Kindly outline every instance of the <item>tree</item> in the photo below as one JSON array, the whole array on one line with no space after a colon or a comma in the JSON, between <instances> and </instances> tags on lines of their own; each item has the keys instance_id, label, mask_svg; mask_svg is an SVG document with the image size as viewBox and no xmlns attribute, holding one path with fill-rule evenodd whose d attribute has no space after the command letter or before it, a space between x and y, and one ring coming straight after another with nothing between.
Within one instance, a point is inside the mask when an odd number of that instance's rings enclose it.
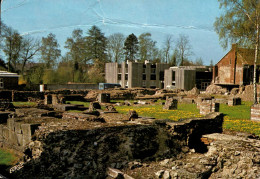
<instances>
[{"instance_id":1,"label":"tree","mask_svg":"<svg viewBox=\"0 0 260 179\"><path fill-rule=\"evenodd\" d=\"M108 42L107 47L108 51L109 61L119 62L123 60L124 54L124 50L123 52L125 38L123 34L119 33L117 33L110 35L108 38Z\"/></svg>"},{"instance_id":2,"label":"tree","mask_svg":"<svg viewBox=\"0 0 260 179\"><path fill-rule=\"evenodd\" d=\"M16 72L16 66L18 62L20 55L22 44L22 38L18 32L10 27L9 27L5 29L4 38L4 44L2 48L3 51L8 60L7 61L8 66L8 70L9 72L12 68L14 72L15 70Z\"/></svg>"},{"instance_id":3,"label":"tree","mask_svg":"<svg viewBox=\"0 0 260 179\"><path fill-rule=\"evenodd\" d=\"M156 47L156 41L153 41L151 38L151 33L145 32L147 33L143 33L138 37L139 45L139 52L140 60L143 61L148 60L152 60L152 61L156 59L158 55L157 56L158 49Z\"/></svg>"},{"instance_id":4,"label":"tree","mask_svg":"<svg viewBox=\"0 0 260 179\"><path fill-rule=\"evenodd\" d=\"M166 38L164 42L164 46L163 51L164 49L164 55L165 63L169 63L170 59L170 51L172 47L172 41L173 43L172 37L173 36L169 35L167 36L166 37Z\"/></svg>"},{"instance_id":5,"label":"tree","mask_svg":"<svg viewBox=\"0 0 260 179\"><path fill-rule=\"evenodd\" d=\"M29 60L33 59L33 58L39 51L41 47L40 45L40 41L29 36L27 36L22 39L21 50L22 48L21 52L20 57L22 61L21 64L22 62L21 74L24 75L24 69L26 64Z\"/></svg>"},{"instance_id":6,"label":"tree","mask_svg":"<svg viewBox=\"0 0 260 179\"><path fill-rule=\"evenodd\" d=\"M42 37L42 44L40 49L42 61L45 62L45 67L48 68L53 68L56 63L57 59L61 56L61 52L59 48L59 45L54 34L50 33L47 37Z\"/></svg>"},{"instance_id":7,"label":"tree","mask_svg":"<svg viewBox=\"0 0 260 179\"><path fill-rule=\"evenodd\" d=\"M83 37L83 31L80 29L75 29L72 33L72 37L68 38L67 39L65 43L65 48L67 48L69 50L66 54L66 58L72 61L72 64L71 64L73 68L72 73L72 81L79 81L79 79L75 79L75 73L79 73L81 71L80 67L85 64L88 60L87 55L87 48L86 39L87 38Z\"/></svg>"},{"instance_id":8,"label":"tree","mask_svg":"<svg viewBox=\"0 0 260 179\"><path fill-rule=\"evenodd\" d=\"M170 66L177 66L178 62L178 58L179 56L178 51L179 50L175 49L172 56L171 57L170 63L169 61Z\"/></svg>"},{"instance_id":9,"label":"tree","mask_svg":"<svg viewBox=\"0 0 260 179\"><path fill-rule=\"evenodd\" d=\"M198 66L202 66L203 65L203 61L201 57L197 58L196 59L194 65Z\"/></svg>"},{"instance_id":10,"label":"tree","mask_svg":"<svg viewBox=\"0 0 260 179\"><path fill-rule=\"evenodd\" d=\"M180 34L176 44L176 48L178 52L180 61L180 66L183 66L184 64L184 60L188 58L188 56L190 56L192 54L190 42L188 36L183 34Z\"/></svg>"},{"instance_id":11,"label":"tree","mask_svg":"<svg viewBox=\"0 0 260 179\"><path fill-rule=\"evenodd\" d=\"M105 63L107 59L106 48L107 44L107 40L103 33L101 31L97 26L92 26L90 30L89 28L88 35L86 38L87 47L87 54L89 59L95 61L100 62L100 64L104 64Z\"/></svg>"},{"instance_id":12,"label":"tree","mask_svg":"<svg viewBox=\"0 0 260 179\"><path fill-rule=\"evenodd\" d=\"M133 33L129 35L126 39L124 43L124 48L125 60L127 60L134 61L136 58L139 48L138 42L139 43L137 38Z\"/></svg>"},{"instance_id":13,"label":"tree","mask_svg":"<svg viewBox=\"0 0 260 179\"><path fill-rule=\"evenodd\" d=\"M220 8L223 8L225 13L216 19L214 24L215 30L218 34L223 48L226 48L229 43L236 43L250 47L254 46L255 50L254 69L254 76L253 80L254 90L254 103L257 103L256 73L257 63L259 52L259 41L260 19L260 4L258 0L219 0Z\"/></svg>"},{"instance_id":14,"label":"tree","mask_svg":"<svg viewBox=\"0 0 260 179\"><path fill-rule=\"evenodd\" d=\"M210 67L213 67L214 65L212 58L210 61Z\"/></svg>"}]
</instances>

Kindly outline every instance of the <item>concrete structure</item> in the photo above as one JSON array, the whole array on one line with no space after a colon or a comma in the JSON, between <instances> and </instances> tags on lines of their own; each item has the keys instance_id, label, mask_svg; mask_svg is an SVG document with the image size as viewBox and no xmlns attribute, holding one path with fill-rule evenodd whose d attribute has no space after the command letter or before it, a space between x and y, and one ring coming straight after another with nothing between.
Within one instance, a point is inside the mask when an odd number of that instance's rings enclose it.
<instances>
[{"instance_id":1,"label":"concrete structure","mask_svg":"<svg viewBox=\"0 0 260 179\"><path fill-rule=\"evenodd\" d=\"M17 89L18 85L18 83L19 75L15 73L11 73L6 71L0 71L0 89Z\"/></svg>"},{"instance_id":2,"label":"concrete structure","mask_svg":"<svg viewBox=\"0 0 260 179\"><path fill-rule=\"evenodd\" d=\"M245 85L252 84L253 82L254 57L255 53L254 49L252 49L238 48L236 44L233 44L231 50L217 63L213 69L213 80L214 84L221 85L229 85L233 86L238 85ZM259 69L257 69L257 82L259 82Z\"/></svg>"},{"instance_id":3,"label":"concrete structure","mask_svg":"<svg viewBox=\"0 0 260 179\"><path fill-rule=\"evenodd\" d=\"M149 63L149 61L144 62L146 63L136 62L132 62L128 61L120 64L116 63L106 63L105 70L105 78L107 83L117 83L121 85L122 87L131 88L135 87L154 88L164 88L164 70L168 68L169 68L169 64L156 63L156 64Z\"/></svg>"},{"instance_id":4,"label":"concrete structure","mask_svg":"<svg viewBox=\"0 0 260 179\"><path fill-rule=\"evenodd\" d=\"M176 88L179 89L190 90L195 87L196 87L201 90L205 90L206 89L208 85L210 85L212 78L212 72L211 68L204 66L182 66L178 67L170 67L169 69L165 70L165 84L164 88L167 89L172 89Z\"/></svg>"}]
</instances>

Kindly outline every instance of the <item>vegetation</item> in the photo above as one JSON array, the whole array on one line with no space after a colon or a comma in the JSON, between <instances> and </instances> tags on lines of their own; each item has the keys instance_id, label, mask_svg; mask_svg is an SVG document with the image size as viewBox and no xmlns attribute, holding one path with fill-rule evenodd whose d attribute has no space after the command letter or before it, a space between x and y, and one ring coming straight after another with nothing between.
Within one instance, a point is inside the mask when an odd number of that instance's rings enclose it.
<instances>
[{"instance_id":1,"label":"vegetation","mask_svg":"<svg viewBox=\"0 0 260 179\"><path fill-rule=\"evenodd\" d=\"M37 104L34 102L12 102L12 104L16 107L24 107L22 106L35 107Z\"/></svg>"},{"instance_id":2,"label":"vegetation","mask_svg":"<svg viewBox=\"0 0 260 179\"><path fill-rule=\"evenodd\" d=\"M0 148L0 167L1 165L8 166L14 164L17 160L17 158L13 153L8 150L5 150Z\"/></svg>"}]
</instances>

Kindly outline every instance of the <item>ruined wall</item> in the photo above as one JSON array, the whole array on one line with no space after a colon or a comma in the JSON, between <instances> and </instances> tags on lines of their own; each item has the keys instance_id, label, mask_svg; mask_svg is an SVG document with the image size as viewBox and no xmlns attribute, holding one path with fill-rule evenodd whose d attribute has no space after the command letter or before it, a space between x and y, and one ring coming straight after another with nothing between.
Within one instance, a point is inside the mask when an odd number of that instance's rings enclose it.
<instances>
[{"instance_id":1,"label":"ruined wall","mask_svg":"<svg viewBox=\"0 0 260 179\"><path fill-rule=\"evenodd\" d=\"M81 90L94 89L98 89L98 84L44 84L44 90L60 90L64 89L69 90Z\"/></svg>"},{"instance_id":2,"label":"ruined wall","mask_svg":"<svg viewBox=\"0 0 260 179\"><path fill-rule=\"evenodd\" d=\"M201 119L191 119L179 122L167 121L158 121L149 125L132 125L108 127L99 127L94 129L76 130L56 130L46 124L39 127L40 129L35 132L35 139L30 143L27 152L35 158L25 164L24 168L14 174L15 177L22 178L27 178L33 176L37 173L37 177L50 177L54 178L79 177L87 178L96 177L102 178L106 177L105 171L108 166L119 168L126 167L129 161L140 160L144 160L149 161L161 159L178 155L188 148L194 148L199 151L200 139L203 134L218 132L222 132L222 128L223 116L218 113L216 113L211 116ZM63 125L56 125L61 129Z\"/></svg>"}]
</instances>

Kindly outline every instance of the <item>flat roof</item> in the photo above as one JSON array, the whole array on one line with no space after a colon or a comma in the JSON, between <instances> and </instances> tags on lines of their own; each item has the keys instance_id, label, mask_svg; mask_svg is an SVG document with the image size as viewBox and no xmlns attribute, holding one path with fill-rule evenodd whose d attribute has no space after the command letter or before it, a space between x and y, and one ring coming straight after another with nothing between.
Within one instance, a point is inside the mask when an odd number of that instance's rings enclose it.
<instances>
[{"instance_id":1,"label":"flat roof","mask_svg":"<svg viewBox=\"0 0 260 179\"><path fill-rule=\"evenodd\" d=\"M19 77L19 75L17 73L13 73L5 71L0 71L0 77Z\"/></svg>"}]
</instances>

